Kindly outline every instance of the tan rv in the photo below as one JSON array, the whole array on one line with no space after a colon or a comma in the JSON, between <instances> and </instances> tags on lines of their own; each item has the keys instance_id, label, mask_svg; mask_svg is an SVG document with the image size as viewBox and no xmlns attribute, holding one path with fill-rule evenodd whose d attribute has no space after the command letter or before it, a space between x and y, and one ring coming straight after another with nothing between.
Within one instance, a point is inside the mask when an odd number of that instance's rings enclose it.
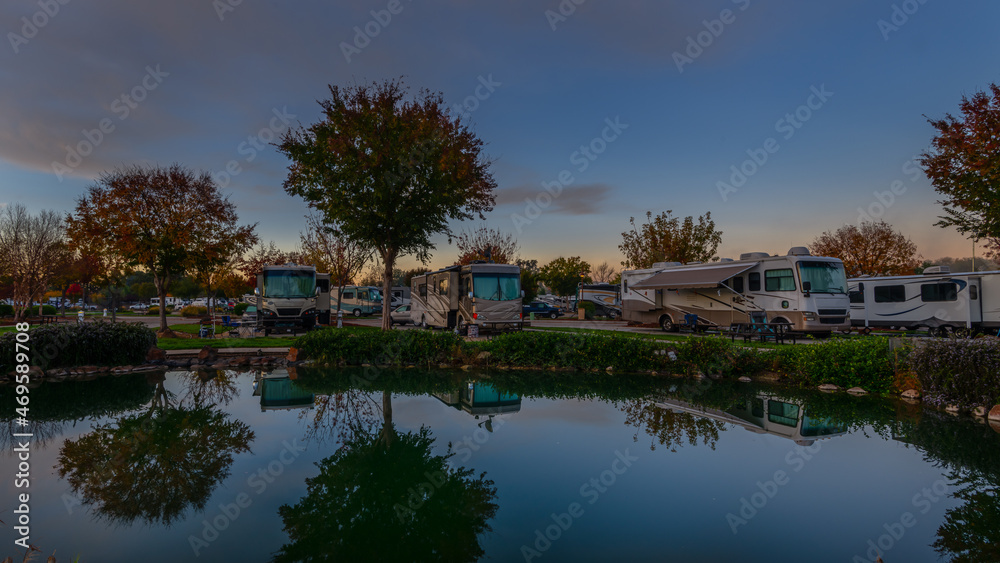
<instances>
[{"instance_id":1,"label":"tan rv","mask_svg":"<svg viewBox=\"0 0 1000 563\"><path fill-rule=\"evenodd\" d=\"M457 265L413 277L411 281L411 319L417 326L456 329L463 334L473 325L480 329L503 330L522 328L522 292L520 286L520 268L516 265L485 263L478 262L466 265Z\"/></svg>"},{"instance_id":2,"label":"tan rv","mask_svg":"<svg viewBox=\"0 0 1000 563\"><path fill-rule=\"evenodd\" d=\"M656 324L666 331L674 331L695 314L699 328L723 327L750 322L751 313L764 318L767 322L788 324L792 330L810 333L826 333L851 327L847 283L843 263L837 258L812 256L806 247L794 247L784 256L755 252L742 254L739 260L724 259L718 262L704 263L657 263L650 269L627 270L622 273L622 292L623 316L625 320Z\"/></svg>"}]
</instances>

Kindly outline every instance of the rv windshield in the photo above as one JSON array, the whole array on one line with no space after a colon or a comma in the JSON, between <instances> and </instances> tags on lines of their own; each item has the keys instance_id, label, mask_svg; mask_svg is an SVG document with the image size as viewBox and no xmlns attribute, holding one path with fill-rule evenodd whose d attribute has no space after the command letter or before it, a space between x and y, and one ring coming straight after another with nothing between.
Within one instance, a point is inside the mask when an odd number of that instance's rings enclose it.
<instances>
[{"instance_id":1,"label":"rv windshield","mask_svg":"<svg viewBox=\"0 0 1000 563\"><path fill-rule=\"evenodd\" d=\"M483 273L483 274L473 274L473 295L475 298L494 301L507 301L521 298L520 291L520 276L516 274Z\"/></svg>"},{"instance_id":2,"label":"rv windshield","mask_svg":"<svg viewBox=\"0 0 1000 563\"><path fill-rule=\"evenodd\" d=\"M813 293L846 293L847 284L845 272L842 263L836 262L814 261L801 261L798 265L801 283L809 282L811 286L809 291Z\"/></svg>"},{"instance_id":3,"label":"rv windshield","mask_svg":"<svg viewBox=\"0 0 1000 563\"><path fill-rule=\"evenodd\" d=\"M307 298L315 296L315 272L300 270L271 270L264 273L264 279L263 296L270 298Z\"/></svg>"}]
</instances>

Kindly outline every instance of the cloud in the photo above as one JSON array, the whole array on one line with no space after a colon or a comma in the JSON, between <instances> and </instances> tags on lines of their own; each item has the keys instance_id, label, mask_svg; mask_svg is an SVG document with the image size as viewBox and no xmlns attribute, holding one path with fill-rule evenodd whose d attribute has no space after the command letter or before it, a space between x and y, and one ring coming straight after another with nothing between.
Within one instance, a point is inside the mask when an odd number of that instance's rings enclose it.
<instances>
[{"instance_id":1,"label":"cloud","mask_svg":"<svg viewBox=\"0 0 1000 563\"><path fill-rule=\"evenodd\" d=\"M571 215L582 215L599 214L606 210L604 202L608 200L614 189L609 185L602 183L596 183L576 186L566 186L558 196L551 198L551 204L544 208L544 212ZM538 197L544 194L541 204L548 200L549 192L540 186L528 185L521 185L498 190L496 194L496 206L510 205L525 206L527 200L534 202L538 201Z\"/></svg>"}]
</instances>

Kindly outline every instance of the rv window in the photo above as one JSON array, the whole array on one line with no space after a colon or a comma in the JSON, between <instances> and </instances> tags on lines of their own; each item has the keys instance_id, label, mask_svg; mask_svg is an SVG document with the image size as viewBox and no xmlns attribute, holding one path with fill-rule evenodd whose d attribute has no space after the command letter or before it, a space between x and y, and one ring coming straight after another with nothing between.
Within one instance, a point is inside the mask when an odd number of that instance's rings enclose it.
<instances>
[{"instance_id":1,"label":"rv window","mask_svg":"<svg viewBox=\"0 0 1000 563\"><path fill-rule=\"evenodd\" d=\"M974 285L970 285L969 287L970 293L970 300L977 300L978 298L978 286Z\"/></svg>"},{"instance_id":2,"label":"rv window","mask_svg":"<svg viewBox=\"0 0 1000 563\"><path fill-rule=\"evenodd\" d=\"M623 282L623 287L624 293L628 293L628 281L626 278Z\"/></svg>"},{"instance_id":3,"label":"rv window","mask_svg":"<svg viewBox=\"0 0 1000 563\"><path fill-rule=\"evenodd\" d=\"M320 289L322 293L328 293L330 290L330 281L327 279L317 279L316 286Z\"/></svg>"},{"instance_id":4,"label":"rv window","mask_svg":"<svg viewBox=\"0 0 1000 563\"><path fill-rule=\"evenodd\" d=\"M439 295L448 295L448 288L449 284L448 282L448 278L444 278L439 280L437 286L437 290Z\"/></svg>"},{"instance_id":5,"label":"rv window","mask_svg":"<svg viewBox=\"0 0 1000 563\"><path fill-rule=\"evenodd\" d=\"M850 303L865 303L864 292L864 283L859 283L856 290L850 290L848 293Z\"/></svg>"},{"instance_id":6,"label":"rv window","mask_svg":"<svg viewBox=\"0 0 1000 563\"><path fill-rule=\"evenodd\" d=\"M797 426L799 415L799 406L794 404L773 400L768 400L768 417L769 421L786 426L793 427Z\"/></svg>"},{"instance_id":7,"label":"rv window","mask_svg":"<svg viewBox=\"0 0 1000 563\"><path fill-rule=\"evenodd\" d=\"M731 278L730 284L726 284L736 292L742 294L744 291L744 280L742 276Z\"/></svg>"},{"instance_id":8,"label":"rv window","mask_svg":"<svg viewBox=\"0 0 1000 563\"><path fill-rule=\"evenodd\" d=\"M957 301L958 287L956 283L950 282L945 283L939 283L925 284L921 285L921 298L923 302Z\"/></svg>"},{"instance_id":9,"label":"rv window","mask_svg":"<svg viewBox=\"0 0 1000 563\"><path fill-rule=\"evenodd\" d=\"M346 300L353 300L354 298L354 292L353 290L351 291L344 291L343 294L343 299Z\"/></svg>"},{"instance_id":10,"label":"rv window","mask_svg":"<svg viewBox=\"0 0 1000 563\"><path fill-rule=\"evenodd\" d=\"M906 301L905 290L905 285L894 285L890 286L878 286L873 289L874 297L874 301L877 303L897 303Z\"/></svg>"},{"instance_id":11,"label":"rv window","mask_svg":"<svg viewBox=\"0 0 1000 563\"><path fill-rule=\"evenodd\" d=\"M795 283L792 268L785 269L769 270L765 271L765 291L795 291Z\"/></svg>"},{"instance_id":12,"label":"rv window","mask_svg":"<svg viewBox=\"0 0 1000 563\"><path fill-rule=\"evenodd\" d=\"M427 285L425 284L420 284L418 287L418 292L420 297L425 298L427 297Z\"/></svg>"},{"instance_id":13,"label":"rv window","mask_svg":"<svg viewBox=\"0 0 1000 563\"><path fill-rule=\"evenodd\" d=\"M751 272L748 276L749 291L755 292L759 292L761 290L760 273L758 272Z\"/></svg>"}]
</instances>

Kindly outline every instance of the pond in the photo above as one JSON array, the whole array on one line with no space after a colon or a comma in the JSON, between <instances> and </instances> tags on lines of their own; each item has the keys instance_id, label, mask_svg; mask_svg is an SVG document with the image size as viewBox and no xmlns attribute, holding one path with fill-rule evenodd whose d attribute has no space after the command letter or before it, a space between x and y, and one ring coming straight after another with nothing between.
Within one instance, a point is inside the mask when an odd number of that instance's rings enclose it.
<instances>
[{"instance_id":1,"label":"pond","mask_svg":"<svg viewBox=\"0 0 1000 563\"><path fill-rule=\"evenodd\" d=\"M477 374L416 370L332 370L290 368L264 372L169 372L47 384L32 390L30 542L63 563L79 555L81 562L428 561L872 561L879 552L886 563L932 561L1000 561L1000 436L990 426L890 399L721 382L618 375L517 371ZM16 472L12 389L0 389L0 415L8 426L1 462L5 476ZM8 479L0 516L5 556L14 554L15 488Z\"/></svg>"}]
</instances>

